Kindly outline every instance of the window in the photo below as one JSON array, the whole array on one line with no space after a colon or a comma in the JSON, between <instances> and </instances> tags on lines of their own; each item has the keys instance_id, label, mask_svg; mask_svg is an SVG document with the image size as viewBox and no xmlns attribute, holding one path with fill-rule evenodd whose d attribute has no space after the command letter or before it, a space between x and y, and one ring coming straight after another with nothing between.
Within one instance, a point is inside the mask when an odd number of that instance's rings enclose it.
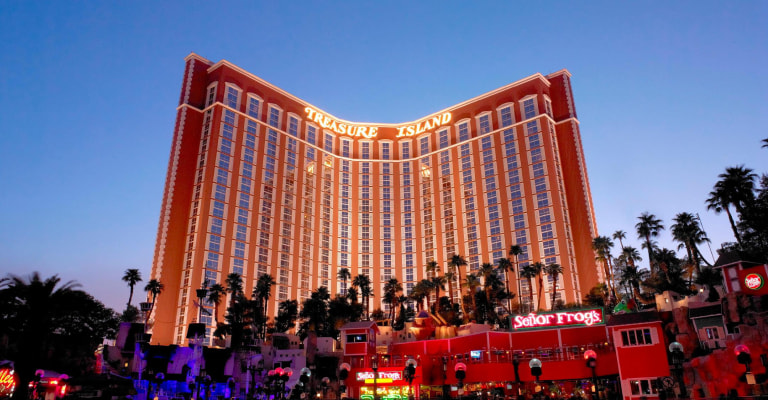
<instances>
[{"instance_id":1,"label":"window","mask_svg":"<svg viewBox=\"0 0 768 400\"><path fill-rule=\"evenodd\" d=\"M631 391L632 395L642 396L647 395L655 395L657 392L655 386L651 384L651 379L642 379L640 380L631 380L630 383Z\"/></svg>"},{"instance_id":2,"label":"window","mask_svg":"<svg viewBox=\"0 0 768 400\"><path fill-rule=\"evenodd\" d=\"M401 157L402 159L406 159L410 158L410 142L402 142L401 145Z\"/></svg>"},{"instance_id":3,"label":"window","mask_svg":"<svg viewBox=\"0 0 768 400\"><path fill-rule=\"evenodd\" d=\"M231 108L237 109L238 107L239 95L240 93L238 89L232 86L227 85L227 88L226 105Z\"/></svg>"},{"instance_id":4,"label":"window","mask_svg":"<svg viewBox=\"0 0 768 400\"><path fill-rule=\"evenodd\" d=\"M528 119L534 117L537 113L536 106L535 97L531 98L530 98L523 101L523 109L524 119Z\"/></svg>"},{"instance_id":5,"label":"window","mask_svg":"<svg viewBox=\"0 0 768 400\"><path fill-rule=\"evenodd\" d=\"M427 136L428 137L423 137L419 139L420 153L421 156L425 155L429 153L429 137Z\"/></svg>"},{"instance_id":6,"label":"window","mask_svg":"<svg viewBox=\"0 0 768 400\"><path fill-rule=\"evenodd\" d=\"M248 98L249 101L248 106L247 115L255 119L259 119L261 100L261 99L249 95Z\"/></svg>"},{"instance_id":7,"label":"window","mask_svg":"<svg viewBox=\"0 0 768 400\"><path fill-rule=\"evenodd\" d=\"M278 108L274 107L270 107L269 112L269 120L268 122L270 126L280 129L280 120L281 110Z\"/></svg>"},{"instance_id":8,"label":"window","mask_svg":"<svg viewBox=\"0 0 768 400\"><path fill-rule=\"evenodd\" d=\"M460 123L458 128L459 130L459 141L465 141L469 139L469 123L467 122L463 122L461 123Z\"/></svg>"},{"instance_id":9,"label":"window","mask_svg":"<svg viewBox=\"0 0 768 400\"><path fill-rule=\"evenodd\" d=\"M438 132L439 140L439 146L441 150L449 145L448 133L449 133L448 129L443 130Z\"/></svg>"},{"instance_id":10,"label":"window","mask_svg":"<svg viewBox=\"0 0 768 400\"><path fill-rule=\"evenodd\" d=\"M513 110L512 106L505 106L500 109L499 112L502 127L508 127L514 123L514 119Z\"/></svg>"},{"instance_id":11,"label":"window","mask_svg":"<svg viewBox=\"0 0 768 400\"><path fill-rule=\"evenodd\" d=\"M387 142L383 142L381 145L381 151L382 149L381 157L382 159L389 160L391 156L391 144Z\"/></svg>"},{"instance_id":12,"label":"window","mask_svg":"<svg viewBox=\"0 0 768 400\"><path fill-rule=\"evenodd\" d=\"M650 328L642 328L640 329L622 330L621 332L622 346L634 346L647 345L654 344L653 336Z\"/></svg>"},{"instance_id":13,"label":"window","mask_svg":"<svg viewBox=\"0 0 768 400\"><path fill-rule=\"evenodd\" d=\"M489 113L484 115L483 115L478 118L479 132L481 135L490 132L491 128L490 115Z\"/></svg>"}]
</instances>

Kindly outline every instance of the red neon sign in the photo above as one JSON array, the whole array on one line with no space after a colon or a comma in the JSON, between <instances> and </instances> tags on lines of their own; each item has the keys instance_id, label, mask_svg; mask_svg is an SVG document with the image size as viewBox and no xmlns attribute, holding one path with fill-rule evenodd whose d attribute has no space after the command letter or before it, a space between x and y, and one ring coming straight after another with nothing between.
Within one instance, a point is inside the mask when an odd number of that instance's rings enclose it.
<instances>
[{"instance_id":1,"label":"red neon sign","mask_svg":"<svg viewBox=\"0 0 768 400\"><path fill-rule=\"evenodd\" d=\"M764 281L762 277L758 274L754 273L751 273L746 276L744 281L747 288L752 290L756 290L760 289L764 285Z\"/></svg>"},{"instance_id":2,"label":"red neon sign","mask_svg":"<svg viewBox=\"0 0 768 400\"><path fill-rule=\"evenodd\" d=\"M16 380L14 371L9 369L2 369L0 372L0 396L6 396L12 394L15 388L16 384Z\"/></svg>"},{"instance_id":3,"label":"red neon sign","mask_svg":"<svg viewBox=\"0 0 768 400\"><path fill-rule=\"evenodd\" d=\"M388 379L395 380L403 380L401 371L378 371L378 380ZM374 373L369 371L365 371L363 372L356 372L356 380L359 381L374 380Z\"/></svg>"},{"instance_id":4,"label":"red neon sign","mask_svg":"<svg viewBox=\"0 0 768 400\"><path fill-rule=\"evenodd\" d=\"M573 326L584 325L589 326L604 323L603 313L602 309L597 309L574 311L565 311L559 312L522 315L515 316L513 320L513 325L514 329L524 329L548 327Z\"/></svg>"}]
</instances>

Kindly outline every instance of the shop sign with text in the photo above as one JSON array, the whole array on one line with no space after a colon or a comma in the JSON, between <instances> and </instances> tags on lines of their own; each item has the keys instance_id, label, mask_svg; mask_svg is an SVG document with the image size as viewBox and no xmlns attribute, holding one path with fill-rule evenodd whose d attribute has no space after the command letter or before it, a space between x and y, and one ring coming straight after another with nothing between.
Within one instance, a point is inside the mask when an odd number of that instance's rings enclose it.
<instances>
[{"instance_id":1,"label":"shop sign with text","mask_svg":"<svg viewBox=\"0 0 768 400\"><path fill-rule=\"evenodd\" d=\"M378 376L377 383L383 383L390 382L398 380L402 380L402 371L377 371ZM364 381L367 383L373 383L374 377L374 372L366 371L362 372L356 372L356 381Z\"/></svg>"},{"instance_id":2,"label":"shop sign with text","mask_svg":"<svg viewBox=\"0 0 768 400\"><path fill-rule=\"evenodd\" d=\"M531 313L527 315L519 315L514 317L512 322L514 329L524 329L554 327L577 326L590 326L598 324L604 324L603 310L599 308L595 309L572 311L566 311L546 313Z\"/></svg>"}]
</instances>

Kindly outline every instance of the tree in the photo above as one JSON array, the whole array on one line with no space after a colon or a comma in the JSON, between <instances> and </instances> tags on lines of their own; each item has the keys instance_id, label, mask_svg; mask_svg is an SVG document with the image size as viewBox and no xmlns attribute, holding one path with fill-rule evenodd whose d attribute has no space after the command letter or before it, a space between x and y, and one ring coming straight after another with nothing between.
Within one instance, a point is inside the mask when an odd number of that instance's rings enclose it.
<instances>
[{"instance_id":1,"label":"tree","mask_svg":"<svg viewBox=\"0 0 768 400\"><path fill-rule=\"evenodd\" d=\"M509 286L510 276L510 272L516 271L513 269L512 262L507 258L500 258L498 261L498 270L501 271L504 277L506 291L508 295L507 298L507 309L511 310L512 306L511 305L512 296L510 296L511 292Z\"/></svg>"},{"instance_id":2,"label":"tree","mask_svg":"<svg viewBox=\"0 0 768 400\"><path fill-rule=\"evenodd\" d=\"M558 277L563 271L562 267L556 263L552 263L543 267L543 272L547 274L548 276L552 277L552 287L551 310L555 310L555 302L557 290Z\"/></svg>"},{"instance_id":3,"label":"tree","mask_svg":"<svg viewBox=\"0 0 768 400\"><path fill-rule=\"evenodd\" d=\"M231 305L234 303L238 297L243 297L243 285L242 276L237 273L229 273L226 279L226 290L231 293L230 304Z\"/></svg>"},{"instance_id":4,"label":"tree","mask_svg":"<svg viewBox=\"0 0 768 400\"><path fill-rule=\"evenodd\" d=\"M613 233L612 237L614 240L618 240L620 244L620 248L624 249L623 241L626 237L626 232L622 230L618 230Z\"/></svg>"},{"instance_id":5,"label":"tree","mask_svg":"<svg viewBox=\"0 0 768 400\"><path fill-rule=\"evenodd\" d=\"M383 288L382 303L390 305L390 316L391 324L394 325L395 315L395 310L398 305L399 296L397 295L404 289L400 283L397 278L390 278L385 284Z\"/></svg>"},{"instance_id":6,"label":"tree","mask_svg":"<svg viewBox=\"0 0 768 400\"><path fill-rule=\"evenodd\" d=\"M277 316L275 320L275 331L278 332L284 333L293 328L298 317L298 300L286 300L279 303Z\"/></svg>"},{"instance_id":7,"label":"tree","mask_svg":"<svg viewBox=\"0 0 768 400\"><path fill-rule=\"evenodd\" d=\"M365 311L366 318L368 318L370 309L369 304L369 298L374 295L371 285L371 281L369 277L363 274L359 274L354 278L353 283L353 287L358 288L363 299L363 307Z\"/></svg>"},{"instance_id":8,"label":"tree","mask_svg":"<svg viewBox=\"0 0 768 400\"><path fill-rule=\"evenodd\" d=\"M424 300L430 295L432 288L432 282L428 279L423 279L414 285L414 286L409 296L410 299L414 301L417 305L417 310L419 311L423 310Z\"/></svg>"},{"instance_id":9,"label":"tree","mask_svg":"<svg viewBox=\"0 0 768 400\"><path fill-rule=\"evenodd\" d=\"M88 294L78 289L80 285L73 281L64 282L56 275L44 279L35 271L27 278L11 275L0 281L0 334L3 338L3 344L0 348L0 358L14 359L19 382L32 381L35 369L48 369L65 371L71 375L82 375L94 367L93 353L106 337L114 338L119 323L118 315ZM17 385L16 397L26 398L27 384Z\"/></svg>"},{"instance_id":10,"label":"tree","mask_svg":"<svg viewBox=\"0 0 768 400\"><path fill-rule=\"evenodd\" d=\"M764 148L768 148L768 138L764 139L763 138L762 143L763 143L761 147Z\"/></svg>"},{"instance_id":11,"label":"tree","mask_svg":"<svg viewBox=\"0 0 768 400\"><path fill-rule=\"evenodd\" d=\"M339 269L337 274L337 278L343 282L343 287L341 291L339 292L343 295L346 295L346 292L348 288L347 285L347 281L351 278L351 274L349 269L345 267L343 267Z\"/></svg>"},{"instance_id":12,"label":"tree","mask_svg":"<svg viewBox=\"0 0 768 400\"><path fill-rule=\"evenodd\" d=\"M441 298L440 293L441 290L445 290L446 277L442 275L436 275L429 279L431 283L431 287L435 292L435 302L432 307L432 311L436 313L439 311L437 306Z\"/></svg>"},{"instance_id":13,"label":"tree","mask_svg":"<svg viewBox=\"0 0 768 400\"><path fill-rule=\"evenodd\" d=\"M537 277L540 271L532 265L525 265L520 272L521 276L526 279L529 291L529 312L533 312L533 291L532 278Z\"/></svg>"},{"instance_id":14,"label":"tree","mask_svg":"<svg viewBox=\"0 0 768 400\"><path fill-rule=\"evenodd\" d=\"M613 280L612 276L613 266L611 261L612 257L610 251L611 247L613 247L613 243L608 236L598 236L592 240L592 247L596 254L596 260L602 263L607 267L605 268L608 286L608 287L615 298L615 290L613 287Z\"/></svg>"},{"instance_id":15,"label":"tree","mask_svg":"<svg viewBox=\"0 0 768 400\"><path fill-rule=\"evenodd\" d=\"M730 209L732 205L741 216L746 207L754 200L754 182L757 176L752 170L743 166L727 167L725 173L719 175L720 180L715 184L706 201L707 205L707 209L712 210L717 214L723 211L727 213L732 230L737 241L740 245L742 239L736 227L736 224Z\"/></svg>"},{"instance_id":16,"label":"tree","mask_svg":"<svg viewBox=\"0 0 768 400\"><path fill-rule=\"evenodd\" d=\"M271 296L271 289L276 283L275 279L269 274L261 274L257 280L255 287L253 291L253 295L258 299L263 309L263 313L266 317L268 306L268 301Z\"/></svg>"},{"instance_id":17,"label":"tree","mask_svg":"<svg viewBox=\"0 0 768 400\"><path fill-rule=\"evenodd\" d=\"M214 304L214 317L217 328L219 324L219 305L221 301L222 296L226 294L226 290L221 284L217 283L207 288L207 302Z\"/></svg>"},{"instance_id":18,"label":"tree","mask_svg":"<svg viewBox=\"0 0 768 400\"><path fill-rule=\"evenodd\" d=\"M147 312L144 323L148 325L149 318L152 313L156 300L157 296L164 290L164 285L156 279L151 279L144 288L144 291L151 294L151 304L149 312Z\"/></svg>"},{"instance_id":19,"label":"tree","mask_svg":"<svg viewBox=\"0 0 768 400\"><path fill-rule=\"evenodd\" d=\"M683 212L677 214L673 220L674 224L671 227L672 236L674 240L680 243L678 249L685 247L689 260L692 261L697 273L701 273L700 262L701 253L698 249L697 245L702 243L709 242L705 232L701 228L695 216L689 213Z\"/></svg>"},{"instance_id":20,"label":"tree","mask_svg":"<svg viewBox=\"0 0 768 400\"><path fill-rule=\"evenodd\" d=\"M715 287L718 286L722 286L723 282L723 278L721 272L711 267L700 270L694 283L707 287L709 293L708 294L707 301L712 302L719 300L720 296Z\"/></svg>"},{"instance_id":21,"label":"tree","mask_svg":"<svg viewBox=\"0 0 768 400\"><path fill-rule=\"evenodd\" d=\"M517 293L520 294L521 292L520 271L519 264L519 256L523 254L523 248L519 245L515 244L510 246L509 255L513 261L514 265L514 271L516 271L514 281L515 279Z\"/></svg>"},{"instance_id":22,"label":"tree","mask_svg":"<svg viewBox=\"0 0 768 400\"><path fill-rule=\"evenodd\" d=\"M129 299L128 300L127 305L131 305L134 292L134 288L136 284L142 280L141 274L138 269L127 269L124 273L122 280L125 282L127 282L130 289Z\"/></svg>"},{"instance_id":23,"label":"tree","mask_svg":"<svg viewBox=\"0 0 768 400\"><path fill-rule=\"evenodd\" d=\"M478 276L474 272L466 275L465 284L467 288L467 293L466 297L469 301L469 305L464 302L461 303L467 308L463 311L466 320L470 314L470 309L474 315L478 315L475 308L476 305L474 301L477 290L482 284Z\"/></svg>"},{"instance_id":24,"label":"tree","mask_svg":"<svg viewBox=\"0 0 768 400\"><path fill-rule=\"evenodd\" d=\"M304 300L299 316L303 321L300 325L299 333L303 340L310 332L314 332L319 336L325 336L328 329L328 303L330 299L330 295L327 287L321 286L312 292L309 299Z\"/></svg>"},{"instance_id":25,"label":"tree","mask_svg":"<svg viewBox=\"0 0 768 400\"><path fill-rule=\"evenodd\" d=\"M738 226L738 230L742 238L742 242L739 249L743 255L743 259L747 259L762 262L768 262L768 174L761 176L760 184L755 200L751 205L745 208Z\"/></svg>"},{"instance_id":26,"label":"tree","mask_svg":"<svg viewBox=\"0 0 768 400\"><path fill-rule=\"evenodd\" d=\"M665 228L660 219L656 218L656 216L647 212L643 212L638 218L639 222L635 226L639 239L643 239L645 242L645 246L648 250L650 270L651 270L652 274L655 268L653 250L653 243L651 239L653 237L657 237L661 231L665 229Z\"/></svg>"},{"instance_id":27,"label":"tree","mask_svg":"<svg viewBox=\"0 0 768 400\"><path fill-rule=\"evenodd\" d=\"M450 261L451 269L453 271L455 267L455 269L457 272L458 283L460 291L459 296L460 303L462 299L462 295L461 291L462 283L461 277L463 276L462 274L461 267L467 265L467 261L459 254L453 254ZM450 295L453 296L453 291Z\"/></svg>"},{"instance_id":28,"label":"tree","mask_svg":"<svg viewBox=\"0 0 768 400\"><path fill-rule=\"evenodd\" d=\"M607 297L608 299L609 293L608 286L604 283L598 283L597 285L590 289L589 293L585 296L583 301L585 305L596 306L604 307L608 304Z\"/></svg>"},{"instance_id":29,"label":"tree","mask_svg":"<svg viewBox=\"0 0 768 400\"><path fill-rule=\"evenodd\" d=\"M535 262L529 266L536 272L537 282L537 293L538 291L537 309L540 310L541 308L541 297L544 291L543 286L543 279L542 272L544 268L544 264L540 262Z\"/></svg>"}]
</instances>

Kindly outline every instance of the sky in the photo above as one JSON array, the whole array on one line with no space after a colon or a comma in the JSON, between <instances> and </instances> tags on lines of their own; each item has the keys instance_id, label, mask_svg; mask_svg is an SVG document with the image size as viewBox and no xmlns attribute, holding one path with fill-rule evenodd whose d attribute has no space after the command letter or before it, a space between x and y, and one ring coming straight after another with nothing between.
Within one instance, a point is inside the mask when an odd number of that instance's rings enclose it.
<instances>
[{"instance_id":1,"label":"sky","mask_svg":"<svg viewBox=\"0 0 768 400\"><path fill-rule=\"evenodd\" d=\"M391 123L411 121L539 72L545 74L567 68L570 72L599 232L606 236L619 229L628 232L628 244L640 249L634 227L640 214L647 211L662 219L667 228L658 239L661 246L676 249L668 229L677 212L698 213L715 251L721 243L734 241L725 215L707 211L705 201L718 177L728 166L745 165L759 173L768 173L768 149L761 149L761 140L768 137L768 1L587 2L333 1L320 2L198 1L30 1L0 0L0 275L27 276L34 271L79 282L84 289L115 310L123 310L130 289L120 279L127 268L137 268L149 279L185 57L192 51L212 61L225 59L339 118L353 121Z\"/></svg>"}]
</instances>

